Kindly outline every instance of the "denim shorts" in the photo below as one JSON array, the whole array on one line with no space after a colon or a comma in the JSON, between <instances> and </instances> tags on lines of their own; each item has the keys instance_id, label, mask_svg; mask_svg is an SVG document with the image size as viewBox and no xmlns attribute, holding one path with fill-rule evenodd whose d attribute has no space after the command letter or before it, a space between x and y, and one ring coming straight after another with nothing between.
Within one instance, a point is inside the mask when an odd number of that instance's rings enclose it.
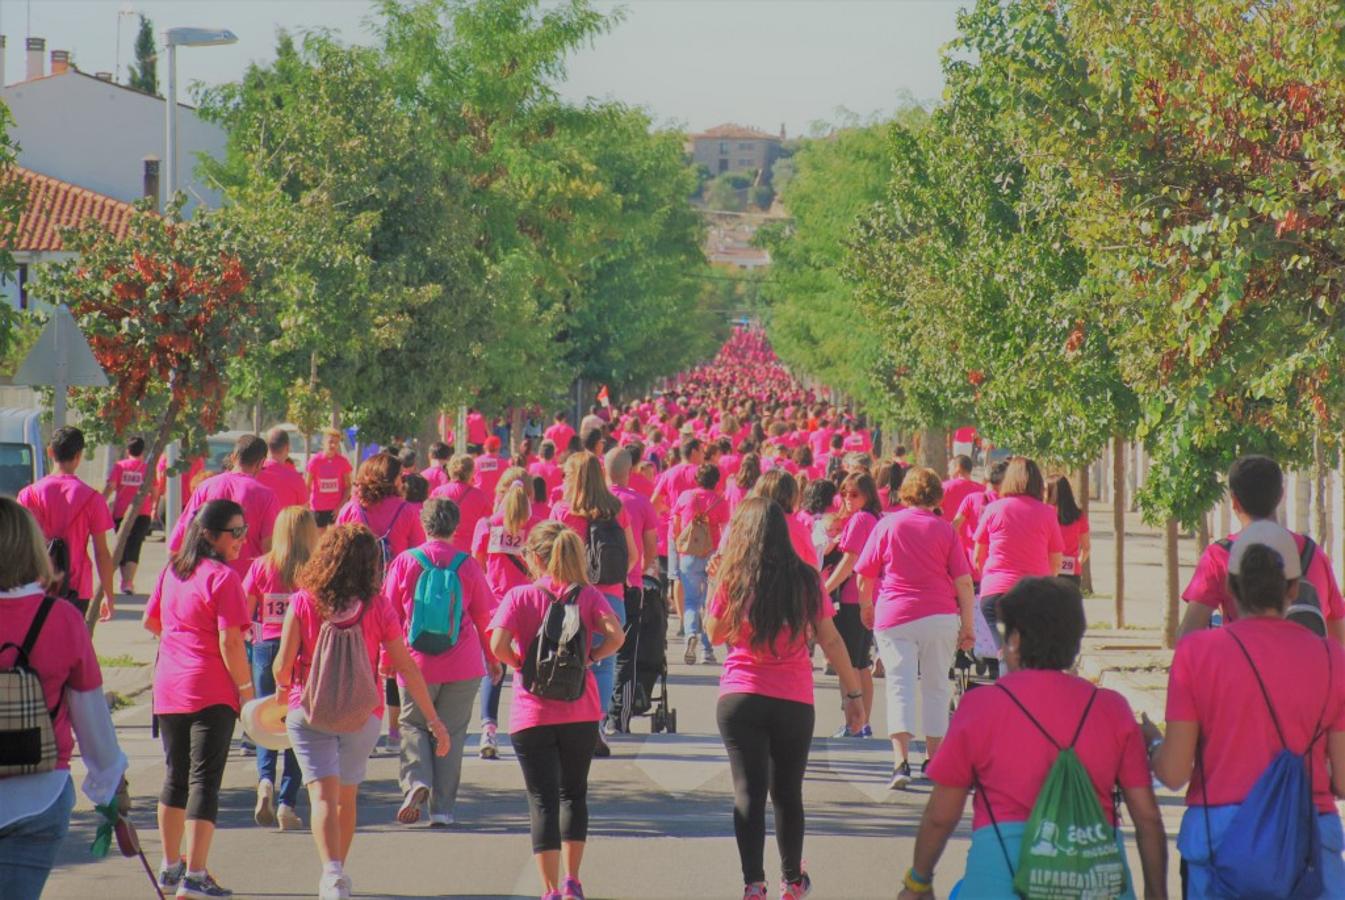
<instances>
[{"instance_id":1,"label":"denim shorts","mask_svg":"<svg viewBox=\"0 0 1345 900\"><path fill-rule=\"evenodd\" d=\"M341 785L357 785L365 779L368 761L381 731L381 718L371 715L363 728L355 732L338 734L320 730L309 725L304 711L300 708L289 710L286 721L287 732L302 772L305 785L324 778L339 776Z\"/></svg>"},{"instance_id":2,"label":"denim shorts","mask_svg":"<svg viewBox=\"0 0 1345 900\"><path fill-rule=\"evenodd\" d=\"M15 900L35 900L41 896L46 881L69 829L70 818L75 802L73 783L68 777L66 784L54 802L44 810L0 828L0 896L17 898Z\"/></svg>"}]
</instances>

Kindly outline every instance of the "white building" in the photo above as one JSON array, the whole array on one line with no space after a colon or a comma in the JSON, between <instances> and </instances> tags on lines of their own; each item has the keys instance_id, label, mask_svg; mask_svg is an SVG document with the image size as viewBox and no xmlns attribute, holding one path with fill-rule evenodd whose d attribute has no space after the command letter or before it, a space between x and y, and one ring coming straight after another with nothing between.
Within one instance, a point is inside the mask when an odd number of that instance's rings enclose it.
<instances>
[{"instance_id":1,"label":"white building","mask_svg":"<svg viewBox=\"0 0 1345 900\"><path fill-rule=\"evenodd\" d=\"M28 39L26 80L0 89L0 96L16 120L9 133L19 146L18 164L28 169L125 202L134 202L146 194L145 160L165 157L166 100L113 83L105 72L96 77L71 68L66 51L51 51L51 73L45 71L45 43L39 38ZM187 212L200 203L218 206L220 195L200 182L194 172L200 153L223 160L227 139L223 129L200 118L193 108L179 103L178 126L178 186L188 195Z\"/></svg>"}]
</instances>

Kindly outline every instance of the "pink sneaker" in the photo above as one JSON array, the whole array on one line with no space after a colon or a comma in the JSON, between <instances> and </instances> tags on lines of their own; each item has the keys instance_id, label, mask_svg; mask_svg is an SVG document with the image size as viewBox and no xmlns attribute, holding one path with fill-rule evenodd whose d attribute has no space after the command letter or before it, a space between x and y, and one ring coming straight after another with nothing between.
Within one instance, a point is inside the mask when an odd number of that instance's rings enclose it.
<instances>
[{"instance_id":1,"label":"pink sneaker","mask_svg":"<svg viewBox=\"0 0 1345 900\"><path fill-rule=\"evenodd\" d=\"M811 893L811 879L805 871L798 882L792 882L782 881L781 888L780 900L802 900Z\"/></svg>"},{"instance_id":2,"label":"pink sneaker","mask_svg":"<svg viewBox=\"0 0 1345 900\"><path fill-rule=\"evenodd\" d=\"M562 900L585 900L581 883L578 879L571 876L565 876L562 886L561 895Z\"/></svg>"},{"instance_id":3,"label":"pink sneaker","mask_svg":"<svg viewBox=\"0 0 1345 900\"><path fill-rule=\"evenodd\" d=\"M767 900L768 894L768 886L766 881L744 885L743 900Z\"/></svg>"}]
</instances>

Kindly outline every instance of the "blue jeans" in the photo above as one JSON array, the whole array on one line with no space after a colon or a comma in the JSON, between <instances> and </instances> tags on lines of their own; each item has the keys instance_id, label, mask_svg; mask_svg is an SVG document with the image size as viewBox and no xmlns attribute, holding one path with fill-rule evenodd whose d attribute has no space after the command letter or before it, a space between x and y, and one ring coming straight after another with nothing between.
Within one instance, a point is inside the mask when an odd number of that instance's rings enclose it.
<instances>
[{"instance_id":1,"label":"blue jeans","mask_svg":"<svg viewBox=\"0 0 1345 900\"><path fill-rule=\"evenodd\" d=\"M594 665L594 673L597 684L602 713L605 716L609 707L615 685L616 667L616 655L610 655ZM624 628L625 622L625 598L604 594L610 608ZM592 648L600 647L604 639L602 635L595 635L592 642Z\"/></svg>"},{"instance_id":2,"label":"blue jeans","mask_svg":"<svg viewBox=\"0 0 1345 900\"><path fill-rule=\"evenodd\" d=\"M480 717L482 724L498 724L500 700L504 683L508 676L502 677L499 683L493 682L488 672L481 680L479 703L480 707Z\"/></svg>"},{"instance_id":3,"label":"blue jeans","mask_svg":"<svg viewBox=\"0 0 1345 900\"><path fill-rule=\"evenodd\" d=\"M71 813L75 804L73 780L67 779L65 786L54 802L45 810L14 822L0 829L0 895L10 900L39 900L63 840L68 832Z\"/></svg>"},{"instance_id":4,"label":"blue jeans","mask_svg":"<svg viewBox=\"0 0 1345 900\"><path fill-rule=\"evenodd\" d=\"M276 690L272 668L273 661L279 650L280 638L256 642L252 647L252 670L255 690L258 697L270 696ZM298 761L292 750L285 750L284 755L283 775L278 786L278 801L292 808L296 807L302 783L302 778ZM279 753L258 745L256 760L259 780L267 780L276 783Z\"/></svg>"},{"instance_id":5,"label":"blue jeans","mask_svg":"<svg viewBox=\"0 0 1345 900\"><path fill-rule=\"evenodd\" d=\"M702 622L707 599L708 587L707 558L683 556L679 558L679 578L683 587L683 593L686 629L686 636L691 637L699 635L704 649L707 653L712 652L712 644Z\"/></svg>"}]
</instances>

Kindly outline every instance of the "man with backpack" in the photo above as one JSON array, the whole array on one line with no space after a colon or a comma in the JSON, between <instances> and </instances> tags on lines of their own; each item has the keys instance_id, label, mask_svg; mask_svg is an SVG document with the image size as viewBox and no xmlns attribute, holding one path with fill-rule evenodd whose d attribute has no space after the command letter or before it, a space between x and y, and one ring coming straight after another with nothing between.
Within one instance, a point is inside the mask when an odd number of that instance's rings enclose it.
<instances>
[{"instance_id":1,"label":"man with backpack","mask_svg":"<svg viewBox=\"0 0 1345 900\"><path fill-rule=\"evenodd\" d=\"M1178 638L1208 627L1216 610L1222 611L1224 624L1238 619L1238 609L1227 587L1228 565L1231 549L1238 537L1235 533L1224 540L1211 543L1202 554L1191 580L1182 595L1187 607L1178 629ZM1283 474L1277 463L1266 456L1250 455L1238 459L1231 467L1228 476L1228 486L1234 514L1244 530L1254 522L1272 520L1283 495ZM1345 602L1335 579L1331 563L1324 551L1307 536L1294 533L1302 575L1297 602L1298 607L1316 605L1324 621L1326 635L1345 645Z\"/></svg>"},{"instance_id":2,"label":"man with backpack","mask_svg":"<svg viewBox=\"0 0 1345 900\"><path fill-rule=\"evenodd\" d=\"M246 434L239 437L232 455L233 469L208 478L194 491L170 538L169 549L175 552L181 545L186 531L198 509L211 500L222 499L232 500L243 507L247 534L239 557L229 564L241 577L245 576L253 561L270 550L272 533L280 508L274 492L256 478L268 454L267 444L254 434Z\"/></svg>"},{"instance_id":3,"label":"man with backpack","mask_svg":"<svg viewBox=\"0 0 1345 900\"><path fill-rule=\"evenodd\" d=\"M19 492L17 501L31 511L41 527L59 584L53 587L52 593L71 601L85 614L91 602L102 596L101 619L107 621L114 613L113 567L107 536L114 526L112 517L105 498L75 474L83 458L85 439L81 429L66 425L54 432L48 446L49 454L57 470ZM98 592L93 587L94 568L99 576ZM93 547L93 563L89 558L89 544Z\"/></svg>"}]
</instances>

